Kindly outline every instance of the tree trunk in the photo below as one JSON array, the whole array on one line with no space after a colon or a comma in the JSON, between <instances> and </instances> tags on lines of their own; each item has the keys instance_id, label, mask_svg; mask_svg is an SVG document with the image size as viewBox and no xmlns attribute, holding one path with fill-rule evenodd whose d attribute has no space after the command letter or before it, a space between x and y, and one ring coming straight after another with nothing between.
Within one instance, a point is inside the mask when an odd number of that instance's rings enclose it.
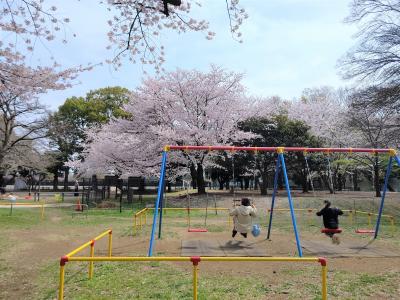
<instances>
[{"instance_id":1,"label":"tree trunk","mask_svg":"<svg viewBox=\"0 0 400 300\"><path fill-rule=\"evenodd\" d=\"M245 177L244 179L245 185L245 190L248 190L250 185L249 182L250 184L250 178L249 177Z\"/></svg>"},{"instance_id":2,"label":"tree trunk","mask_svg":"<svg viewBox=\"0 0 400 300\"><path fill-rule=\"evenodd\" d=\"M140 177L139 180L139 186L138 191L141 196L145 191L146 186L145 182L145 178L144 177Z\"/></svg>"},{"instance_id":3,"label":"tree trunk","mask_svg":"<svg viewBox=\"0 0 400 300\"><path fill-rule=\"evenodd\" d=\"M308 193L309 191L309 185L307 175L304 171L302 174L304 176L300 177L302 178L302 183L301 181L302 187L302 192L304 193Z\"/></svg>"},{"instance_id":4,"label":"tree trunk","mask_svg":"<svg viewBox=\"0 0 400 300\"><path fill-rule=\"evenodd\" d=\"M67 191L68 190L68 186L69 172L70 168L69 167L65 167L64 176L64 191Z\"/></svg>"},{"instance_id":5,"label":"tree trunk","mask_svg":"<svg viewBox=\"0 0 400 300\"><path fill-rule=\"evenodd\" d=\"M258 190L259 183L259 179L257 176L254 181L254 188L253 186L254 190Z\"/></svg>"},{"instance_id":6,"label":"tree trunk","mask_svg":"<svg viewBox=\"0 0 400 300\"><path fill-rule=\"evenodd\" d=\"M58 176L58 170L57 168L53 174L53 190L56 191L58 190L58 183L59 185Z\"/></svg>"},{"instance_id":7,"label":"tree trunk","mask_svg":"<svg viewBox=\"0 0 400 300\"><path fill-rule=\"evenodd\" d=\"M197 166L197 184L198 194L204 194L206 193L205 184L203 173L203 167L201 163L198 163Z\"/></svg>"},{"instance_id":8,"label":"tree trunk","mask_svg":"<svg viewBox=\"0 0 400 300\"><path fill-rule=\"evenodd\" d=\"M377 197L381 197L381 192L379 176L379 158L377 154L378 153L375 153L374 170L374 178L375 196Z\"/></svg>"},{"instance_id":9,"label":"tree trunk","mask_svg":"<svg viewBox=\"0 0 400 300\"><path fill-rule=\"evenodd\" d=\"M267 180L267 176L264 172L261 174L262 182L260 188L260 194L264 196L265 195L267 195L267 186L268 188Z\"/></svg>"},{"instance_id":10,"label":"tree trunk","mask_svg":"<svg viewBox=\"0 0 400 300\"><path fill-rule=\"evenodd\" d=\"M172 192L172 186L170 181L167 181L167 192L170 193Z\"/></svg>"},{"instance_id":11,"label":"tree trunk","mask_svg":"<svg viewBox=\"0 0 400 300\"><path fill-rule=\"evenodd\" d=\"M5 157L2 152L1 150L0 152L0 185L2 188L4 184L5 187L4 179L3 177L6 173L6 169L5 169L3 164L4 160L4 156Z\"/></svg>"},{"instance_id":12,"label":"tree trunk","mask_svg":"<svg viewBox=\"0 0 400 300\"><path fill-rule=\"evenodd\" d=\"M352 180L353 183L353 187L354 191L358 191L359 190L358 183L358 172L356 168L354 171L354 172Z\"/></svg>"},{"instance_id":13,"label":"tree trunk","mask_svg":"<svg viewBox=\"0 0 400 300\"><path fill-rule=\"evenodd\" d=\"M31 176L32 175L28 175L26 179L27 184L29 192L28 193L30 197L32 192Z\"/></svg>"},{"instance_id":14,"label":"tree trunk","mask_svg":"<svg viewBox=\"0 0 400 300\"><path fill-rule=\"evenodd\" d=\"M330 183L329 175L327 176L322 176L322 179L324 184L328 189L331 194L333 194L333 190Z\"/></svg>"},{"instance_id":15,"label":"tree trunk","mask_svg":"<svg viewBox=\"0 0 400 300\"><path fill-rule=\"evenodd\" d=\"M337 177L337 184L338 182L337 187L338 191L342 191L343 189L343 176L340 172Z\"/></svg>"},{"instance_id":16,"label":"tree trunk","mask_svg":"<svg viewBox=\"0 0 400 300\"><path fill-rule=\"evenodd\" d=\"M283 185L284 180L283 177L284 175L282 170L279 174L278 179L278 189L281 190L284 188L284 183Z\"/></svg>"},{"instance_id":17,"label":"tree trunk","mask_svg":"<svg viewBox=\"0 0 400 300\"><path fill-rule=\"evenodd\" d=\"M336 169L332 176L333 177L332 181L333 179L333 190L334 192L336 187L336 190L339 190L338 187L338 174Z\"/></svg>"},{"instance_id":18,"label":"tree trunk","mask_svg":"<svg viewBox=\"0 0 400 300\"><path fill-rule=\"evenodd\" d=\"M219 190L223 190L224 186L224 181L222 179L218 179L219 186Z\"/></svg>"},{"instance_id":19,"label":"tree trunk","mask_svg":"<svg viewBox=\"0 0 400 300\"><path fill-rule=\"evenodd\" d=\"M96 175L92 175L91 182L91 187L93 194L94 199L92 199L92 201L94 200L97 204L98 202L97 196L98 184L97 177Z\"/></svg>"},{"instance_id":20,"label":"tree trunk","mask_svg":"<svg viewBox=\"0 0 400 300\"><path fill-rule=\"evenodd\" d=\"M197 189L197 172L195 167L191 162L190 167L190 172L192 179L192 187L193 189Z\"/></svg>"}]
</instances>

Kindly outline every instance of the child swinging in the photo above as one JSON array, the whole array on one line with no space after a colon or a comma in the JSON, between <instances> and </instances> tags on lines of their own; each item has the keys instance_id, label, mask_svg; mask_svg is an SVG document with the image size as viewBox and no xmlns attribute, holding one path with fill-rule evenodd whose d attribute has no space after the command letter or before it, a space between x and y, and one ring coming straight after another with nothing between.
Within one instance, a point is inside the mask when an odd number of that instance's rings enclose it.
<instances>
[{"instance_id":1,"label":"child swinging","mask_svg":"<svg viewBox=\"0 0 400 300\"><path fill-rule=\"evenodd\" d=\"M322 216L323 218L323 222L325 229L331 230L333 231L327 231L324 233L332 239L332 243L336 244L340 244L339 236L335 236L335 230L339 230L339 222L338 217L339 215L343 215L343 211L336 207L332 208L329 206L331 206L331 202L327 200L324 201L325 207L315 214L318 216Z\"/></svg>"},{"instance_id":2,"label":"child swinging","mask_svg":"<svg viewBox=\"0 0 400 300\"><path fill-rule=\"evenodd\" d=\"M250 199L246 198L241 198L241 204L239 207L235 207L228 215L233 216L234 227L232 233L232 238L234 238L238 232L245 238L247 238L247 234L252 230L252 218L256 216L257 211L254 204L250 204Z\"/></svg>"}]
</instances>

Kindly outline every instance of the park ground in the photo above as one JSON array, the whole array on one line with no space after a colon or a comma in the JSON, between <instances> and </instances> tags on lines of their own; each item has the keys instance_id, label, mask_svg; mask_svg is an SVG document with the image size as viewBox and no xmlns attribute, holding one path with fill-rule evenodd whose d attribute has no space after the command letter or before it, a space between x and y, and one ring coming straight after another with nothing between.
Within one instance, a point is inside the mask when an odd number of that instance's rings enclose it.
<instances>
[{"instance_id":1,"label":"park ground","mask_svg":"<svg viewBox=\"0 0 400 300\"><path fill-rule=\"evenodd\" d=\"M57 299L60 257L109 228L113 229L113 256L146 256L149 244L151 216L140 232L133 229L133 214L141 208L137 205L125 207L120 214L119 209L90 209L87 216L72 213L72 207L46 207L43 220L39 207L15 208L11 217L8 208L0 208L0 299ZM70 262L66 264L65 299L192 299L192 268L190 263L183 262L131 263L96 263L92 280L87 279L87 263ZM225 262L221 263L204 262L199 265L199 299L310 299L321 299L320 265L314 264ZM400 202L398 193L388 193L384 213L394 215L395 227L391 226L389 221L384 219L379 237L372 245L398 253L399 257L328 257L328 299L400 299ZM226 212L216 213L210 208L207 218L208 233L188 233L185 211L167 211L164 216L164 223L161 240L156 240L154 256L180 256L182 239L230 240L230 228ZM263 225L262 234L256 238L249 236L248 240L263 248L268 256L297 256L296 247L289 213L278 211L274 217L271 241L265 241L267 218L265 210L270 205L271 195L264 197L246 194L252 197L261 213L258 222ZM344 209L354 209L377 212L380 199L372 197L371 193L359 192L343 192L332 196L321 192L315 196L298 193L294 195L294 208L308 209L320 207L322 199L327 199ZM319 219L306 211L296 213L301 240L319 240L329 242L325 236L319 233L321 225ZM340 239L366 245L371 237L354 234L354 229L369 226L367 216L359 215L351 224L348 216L342 217L341 226L344 230ZM232 195L215 192L218 207L232 208ZM187 206L185 198L172 195L167 200L167 206L183 207ZM205 213L192 211L191 218L192 226L203 226ZM96 255L107 255L107 240L96 242ZM282 191L277 200L277 207L286 208L288 203ZM204 207L204 197L199 202L193 194L192 206ZM154 198L148 197L148 203L153 202ZM80 254L88 254L87 249ZM305 252L305 256L315 256Z\"/></svg>"}]
</instances>

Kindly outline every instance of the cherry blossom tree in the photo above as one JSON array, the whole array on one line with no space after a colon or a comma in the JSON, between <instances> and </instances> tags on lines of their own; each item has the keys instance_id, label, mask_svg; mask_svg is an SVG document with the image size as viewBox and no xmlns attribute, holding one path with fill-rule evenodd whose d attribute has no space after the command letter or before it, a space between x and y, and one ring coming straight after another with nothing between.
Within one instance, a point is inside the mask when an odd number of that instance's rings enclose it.
<instances>
[{"instance_id":1,"label":"cherry blossom tree","mask_svg":"<svg viewBox=\"0 0 400 300\"><path fill-rule=\"evenodd\" d=\"M56 33L62 30L65 24L69 23L69 18L60 18L56 13L57 7L53 5L45 5L45 0L3 0L1 5L0 16L0 25L1 31L18 34L20 38L24 41L28 50L33 51L33 48L38 39L44 39L48 41L53 41L56 37ZM12 47L17 47L15 43Z\"/></svg>"},{"instance_id":2,"label":"cherry blossom tree","mask_svg":"<svg viewBox=\"0 0 400 300\"><path fill-rule=\"evenodd\" d=\"M163 31L174 31L180 34L189 31L199 31L204 33L209 41L216 35L210 28L208 20L195 17L193 10L201 10L202 5L199 1L187 0L112 0L105 1L99 0L98 3L105 6L113 15L112 19L106 20L110 28L107 36L110 43L107 48L113 50L113 55L107 61L117 68L122 65L122 59L126 58L133 62L153 65L157 72L162 71L162 65L165 60L165 50L160 40ZM0 62L15 61L16 56L21 57L21 53L34 51L35 47L41 45L47 50L47 43L59 39L63 43L67 43L69 31L67 26L70 21L69 17L59 16L57 7L49 0L3 0L0 5L0 28L4 38L0 43ZM233 38L242 43L240 28L244 20L248 17L246 12L239 4L239 0L225 0L228 20ZM5 77L3 73L7 68L0 67L0 81Z\"/></svg>"},{"instance_id":3,"label":"cherry blossom tree","mask_svg":"<svg viewBox=\"0 0 400 300\"><path fill-rule=\"evenodd\" d=\"M300 99L295 100L288 109L288 114L290 118L302 121L311 127L311 133L320 139L325 147L354 147L361 146L361 140L357 132L350 127L348 123L348 98L349 92L341 89L336 90L330 87L319 87L321 88L305 89ZM342 154L333 153L328 156L324 156L312 155L309 162L319 169L312 174L319 176L328 187L332 194L338 186L338 182L341 175L341 169L342 165L338 162L347 156ZM330 161L330 172L328 169L327 157Z\"/></svg>"},{"instance_id":4,"label":"cherry blossom tree","mask_svg":"<svg viewBox=\"0 0 400 300\"><path fill-rule=\"evenodd\" d=\"M189 31L197 31L204 32L208 40L214 39L215 33L209 29L209 22L204 19L195 18L192 11L194 6L201 8L202 4L198 1L188 0L149 0L145 1L141 0L108 0L109 10L115 12L113 18L109 20L110 30L108 34L108 38L110 42L109 49L114 49L116 56L110 61L118 68L122 63L122 58L126 57L133 62L139 61L143 64L153 64L157 72L162 71L162 65L165 59L165 51L164 47L160 42L160 36L164 30L175 31L180 34ZM227 13L231 30L232 36L240 42L242 35L239 29L243 22L248 16L244 9L239 4L239 0L225 0Z\"/></svg>"},{"instance_id":5,"label":"cherry blossom tree","mask_svg":"<svg viewBox=\"0 0 400 300\"><path fill-rule=\"evenodd\" d=\"M31 52L39 45L46 48L48 43L55 40L57 35L62 36L62 42L67 43L65 25L70 22L68 18L61 18L56 14L57 8L53 5L49 5L45 6L43 0L19 0L15 1L5 0L0 5L0 32L1 36L0 47L0 92L10 88L10 85L16 85L26 87L33 86L34 89L40 84L43 88L48 83L57 79L56 81L69 79L72 74L80 71L79 67L61 71L55 71L61 67L53 59L53 63L46 67L40 66L36 66L32 63L26 63L26 55ZM57 34L63 30L65 34Z\"/></svg>"},{"instance_id":6,"label":"cherry blossom tree","mask_svg":"<svg viewBox=\"0 0 400 300\"><path fill-rule=\"evenodd\" d=\"M0 9L0 33L2 38L0 42L0 105L2 110L3 132L6 138L13 133L16 128L23 131L28 128L28 131L18 135L23 140L27 133L29 137L32 133L29 129L29 124L37 123L30 118L33 114L42 115L45 109L38 101L39 95L51 90L61 90L71 86L71 81L75 79L78 73L86 68L81 67L62 70L55 60L46 66L27 63L26 53L34 51L35 45L53 41L58 33L69 20L68 18L60 19L55 13L57 8L53 6L44 7L44 0L21 0L17 1L3 0ZM3 143L3 150L8 151L11 144ZM30 119L27 124L21 124L23 117Z\"/></svg>"},{"instance_id":7,"label":"cherry blossom tree","mask_svg":"<svg viewBox=\"0 0 400 300\"><path fill-rule=\"evenodd\" d=\"M253 137L252 133L245 133L237 129L238 122L247 118L251 113L252 101L246 100L244 88L241 83L242 75L226 71L218 67L212 66L210 72L189 71L179 70L168 73L161 78L150 78L144 81L142 85L133 92L131 100L125 107L126 111L133 116L129 119L118 119L103 127L99 130L93 130L88 133L92 140L87 146L84 161L76 166L83 170L91 169L100 171L115 170L121 174L126 173L138 175L159 175L160 153L164 145L170 144L181 145L210 145L229 144L237 140ZM169 166L177 169L169 176L176 176L189 171L193 175L200 193L205 192L203 172L205 164L209 163L212 154L201 151L197 152L179 152L171 151L169 158Z\"/></svg>"},{"instance_id":8,"label":"cherry blossom tree","mask_svg":"<svg viewBox=\"0 0 400 300\"><path fill-rule=\"evenodd\" d=\"M46 118L47 112L45 108L39 101L39 95L51 90L60 90L70 87L72 82L83 68L73 68L59 71L59 65L55 62L49 66L31 66L26 63L26 58L18 49L18 44L0 42L0 137L1 141L0 150L0 168L2 168L4 160L17 146L27 141L37 140L45 137ZM14 33L17 41L22 38L27 46L27 50L33 50L31 46L34 42L29 38L52 40L53 36L48 28L50 22L53 26L53 30L57 31L59 20L53 18L50 12L43 10L41 5L42 1L5 1L4 8L0 12L0 23L1 33ZM56 8L50 8L51 12Z\"/></svg>"},{"instance_id":9,"label":"cherry blossom tree","mask_svg":"<svg viewBox=\"0 0 400 300\"><path fill-rule=\"evenodd\" d=\"M64 69L52 58L49 64L36 63L32 56L36 46L40 45L46 48L48 43L56 39L57 33L65 29L64 25L70 22L68 18L59 18L56 13L57 9L55 6L46 6L42 0L23 0L15 1L3 0L0 7L0 34L1 38L0 45L0 177L13 165L26 165L27 153L39 153L37 142L47 136L47 110L39 101L39 96L50 90L61 90L70 87L74 80L81 71L90 69L90 66ZM65 39L61 40L66 43Z\"/></svg>"},{"instance_id":10,"label":"cherry blossom tree","mask_svg":"<svg viewBox=\"0 0 400 300\"><path fill-rule=\"evenodd\" d=\"M14 65L14 69L9 69L10 72L16 72L16 75L12 74L12 78L8 80L4 83L0 84L0 168L4 168L4 163L9 155L15 155L13 152L17 151L17 147L21 147L27 141L39 140L47 136L47 116L48 112L44 105L39 102L38 96L50 89L62 89L68 86L68 83L62 81L63 76L70 76L67 74L62 74L54 73L53 70L46 68L40 68L41 73L37 73L31 69L24 66ZM22 73L26 75L21 77Z\"/></svg>"},{"instance_id":11,"label":"cherry blossom tree","mask_svg":"<svg viewBox=\"0 0 400 300\"><path fill-rule=\"evenodd\" d=\"M290 118L300 120L304 122L311 127L311 131L314 135L323 139L326 146L335 147L353 147L361 143L355 132L351 130L347 124L347 115L348 107L347 103L348 91L339 89L338 90L328 87L320 87L322 88L305 89L301 98L293 102L288 109L288 114Z\"/></svg>"},{"instance_id":12,"label":"cherry blossom tree","mask_svg":"<svg viewBox=\"0 0 400 300\"><path fill-rule=\"evenodd\" d=\"M325 87L322 88L305 90L301 99L294 102L288 111L290 117L304 121L308 124L315 135L323 139L325 146L332 147L352 147L383 148L396 146L400 138L398 134L398 115L392 106L375 105L386 100L382 97L386 95L385 89L381 94L376 86L359 90L336 90ZM355 176L361 172L371 181L375 188L376 196L380 197L380 188L381 168L385 159L376 155L354 154L331 154L334 161L331 165L333 180L336 187L340 186L340 177L344 178L348 170Z\"/></svg>"}]
</instances>

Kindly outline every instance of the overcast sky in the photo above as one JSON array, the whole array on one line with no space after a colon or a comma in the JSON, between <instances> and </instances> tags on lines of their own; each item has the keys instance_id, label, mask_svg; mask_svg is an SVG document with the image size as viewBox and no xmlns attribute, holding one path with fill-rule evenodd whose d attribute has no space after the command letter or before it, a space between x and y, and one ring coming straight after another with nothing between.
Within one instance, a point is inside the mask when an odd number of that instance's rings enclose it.
<instances>
[{"instance_id":1,"label":"overcast sky","mask_svg":"<svg viewBox=\"0 0 400 300\"><path fill-rule=\"evenodd\" d=\"M244 83L250 95L268 96L277 95L289 99L300 96L303 89L327 85L337 87L348 84L341 80L336 66L338 60L354 43L353 37L356 27L342 22L349 12L348 0L240 0L249 15L242 28L244 42L240 44L231 38L224 0L209 0L204 2L203 8L194 13L210 21L212 30L216 32L216 38L211 41L206 40L203 34L198 32L182 34L164 33L163 39L166 50L166 70L171 71L177 68L207 70L210 64L222 65L225 69L245 73ZM111 57L112 53L106 50L108 25L106 23L110 14L104 7L97 4L99 0L71 1L56 0L59 15L68 16L71 20L68 30L77 34L77 38L71 38L67 45L51 45L51 54L65 67L89 63L97 63ZM126 62L120 70L115 71L108 66L99 67L90 72L81 75L79 79L81 83L68 90L50 93L41 97L52 109L56 109L68 96L84 96L89 90L102 87L118 85L132 89L139 85L144 75L142 66Z\"/></svg>"}]
</instances>

